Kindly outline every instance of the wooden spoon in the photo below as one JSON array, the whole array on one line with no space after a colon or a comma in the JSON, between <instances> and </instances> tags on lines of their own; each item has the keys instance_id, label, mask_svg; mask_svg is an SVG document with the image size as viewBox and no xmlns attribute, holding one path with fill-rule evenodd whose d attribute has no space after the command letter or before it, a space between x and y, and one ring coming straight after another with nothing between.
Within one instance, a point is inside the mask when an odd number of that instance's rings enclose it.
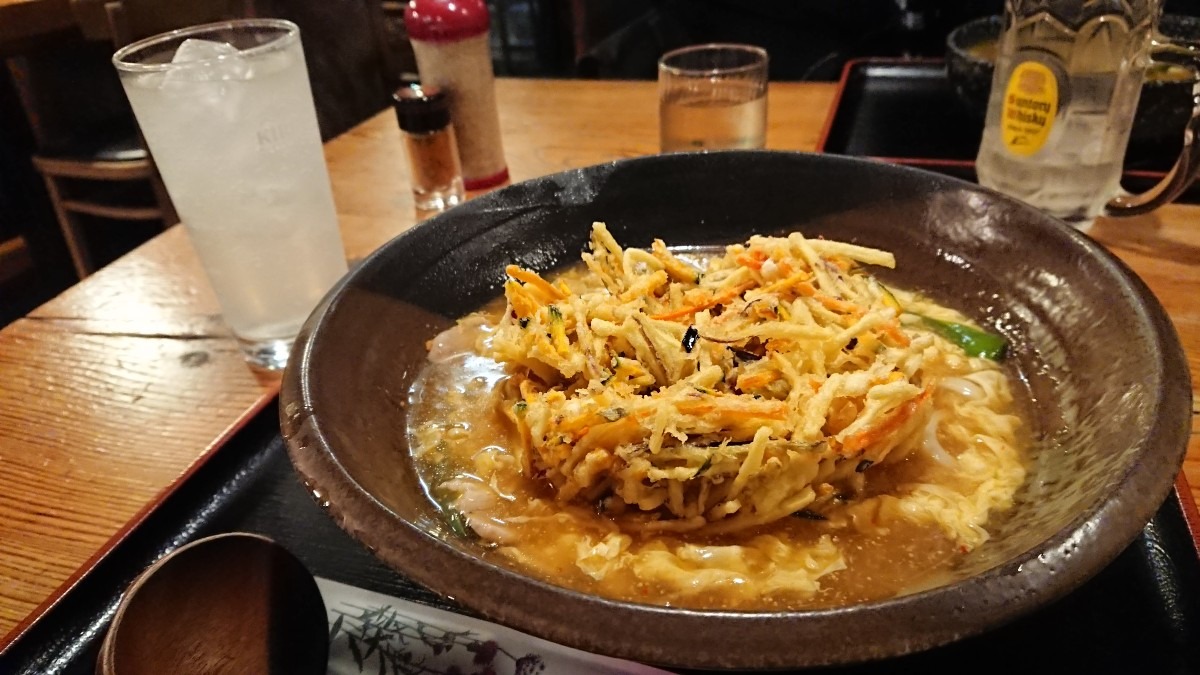
<instances>
[{"instance_id":1,"label":"wooden spoon","mask_svg":"<svg viewBox=\"0 0 1200 675\"><path fill-rule=\"evenodd\" d=\"M324 675L328 656L326 613L324 603L312 575L290 552L267 538L248 533L231 533L205 538L179 548L148 568L129 588L120 603L101 648L96 670L97 675L232 675L253 674Z\"/></svg>"}]
</instances>

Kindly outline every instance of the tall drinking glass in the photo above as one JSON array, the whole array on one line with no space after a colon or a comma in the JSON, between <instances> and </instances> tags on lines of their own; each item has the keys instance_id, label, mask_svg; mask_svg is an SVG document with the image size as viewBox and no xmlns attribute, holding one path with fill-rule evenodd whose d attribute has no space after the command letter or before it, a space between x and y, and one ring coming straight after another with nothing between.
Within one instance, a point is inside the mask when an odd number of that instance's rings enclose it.
<instances>
[{"instance_id":1,"label":"tall drinking glass","mask_svg":"<svg viewBox=\"0 0 1200 675\"><path fill-rule=\"evenodd\" d=\"M190 27L146 39L120 49L113 58L126 93L165 184L217 296L224 318L251 364L266 369L283 368L296 333L322 296L347 270L298 29L293 23L284 20L252 19Z\"/></svg>"}]
</instances>

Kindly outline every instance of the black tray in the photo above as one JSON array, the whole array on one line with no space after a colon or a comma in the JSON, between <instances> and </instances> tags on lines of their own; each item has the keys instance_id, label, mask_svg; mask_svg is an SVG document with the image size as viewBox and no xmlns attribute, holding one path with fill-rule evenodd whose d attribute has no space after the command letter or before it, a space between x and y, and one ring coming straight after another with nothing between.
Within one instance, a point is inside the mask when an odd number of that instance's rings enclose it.
<instances>
[{"instance_id":1,"label":"black tray","mask_svg":"<svg viewBox=\"0 0 1200 675\"><path fill-rule=\"evenodd\" d=\"M334 524L307 493L292 470L278 432L277 409L271 405L227 443L16 642L0 656L0 673L7 675L91 674L102 635L126 585L156 558L188 541L224 531L249 531L268 535L298 555L315 575L466 614L471 614L384 566ZM1040 611L984 635L916 655L850 668L821 669L831 673L926 673L1101 672L1179 674L1200 672L1200 562L1177 496L1173 493L1135 542L1101 574L1064 599Z\"/></svg>"},{"instance_id":2,"label":"black tray","mask_svg":"<svg viewBox=\"0 0 1200 675\"><path fill-rule=\"evenodd\" d=\"M974 160L982 138L983 120L973 115L953 91L942 61L904 61L889 59L861 59L848 62L843 71L836 100L817 150L829 153L868 157L922 168L976 182ZM1127 151L1122 186L1133 192L1142 192L1156 185L1171 168L1182 146L1182 129L1179 143L1132 145ZM1200 204L1200 187L1194 186L1176 201Z\"/></svg>"}]
</instances>

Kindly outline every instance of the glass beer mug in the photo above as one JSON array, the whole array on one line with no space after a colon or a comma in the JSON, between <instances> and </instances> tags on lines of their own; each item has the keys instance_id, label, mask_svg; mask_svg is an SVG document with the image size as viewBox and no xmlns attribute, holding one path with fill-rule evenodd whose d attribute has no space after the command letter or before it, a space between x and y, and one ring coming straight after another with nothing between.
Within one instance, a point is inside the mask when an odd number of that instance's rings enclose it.
<instances>
[{"instance_id":1,"label":"glass beer mug","mask_svg":"<svg viewBox=\"0 0 1200 675\"><path fill-rule=\"evenodd\" d=\"M1125 193L1119 185L1123 162L1144 75L1149 65L1164 64L1186 68L1194 81L1200 78L1200 52L1193 46L1169 42L1157 32L1161 8L1159 0L1006 0L1006 24L1000 40L983 139L976 162L980 184L1018 198L1080 228L1086 228L1099 215L1121 216L1145 213L1177 197L1191 183L1200 165L1200 148L1194 146L1200 126L1200 84L1193 89L1195 106L1183 137L1183 149L1173 169L1157 186L1139 196Z\"/></svg>"}]
</instances>

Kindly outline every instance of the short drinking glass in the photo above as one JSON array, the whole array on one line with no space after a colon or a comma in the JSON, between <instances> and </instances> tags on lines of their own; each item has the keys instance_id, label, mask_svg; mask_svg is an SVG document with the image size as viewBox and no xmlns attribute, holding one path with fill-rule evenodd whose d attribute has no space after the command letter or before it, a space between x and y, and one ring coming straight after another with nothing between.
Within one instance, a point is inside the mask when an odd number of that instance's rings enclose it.
<instances>
[{"instance_id":1,"label":"short drinking glass","mask_svg":"<svg viewBox=\"0 0 1200 675\"><path fill-rule=\"evenodd\" d=\"M133 110L168 191L218 298L224 318L251 364L268 370L284 367L295 335L323 295L347 270L298 29L291 22L269 19L251 19L192 27L145 39L122 48L112 57Z\"/></svg>"},{"instance_id":2,"label":"short drinking glass","mask_svg":"<svg viewBox=\"0 0 1200 675\"><path fill-rule=\"evenodd\" d=\"M665 152L763 148L765 144L768 56L766 51L755 46L731 44L705 44L670 51L660 59L658 71L661 150Z\"/></svg>"}]
</instances>

